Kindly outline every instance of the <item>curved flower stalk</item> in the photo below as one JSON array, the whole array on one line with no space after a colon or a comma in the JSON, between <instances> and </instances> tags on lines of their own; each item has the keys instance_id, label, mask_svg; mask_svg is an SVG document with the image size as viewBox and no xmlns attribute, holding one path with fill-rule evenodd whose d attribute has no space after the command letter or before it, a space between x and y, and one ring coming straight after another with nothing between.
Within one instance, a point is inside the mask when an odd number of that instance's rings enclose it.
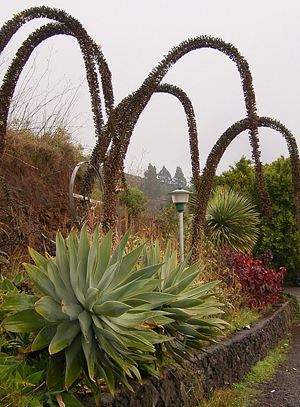
<instances>
[{"instance_id":1,"label":"curved flower stalk","mask_svg":"<svg viewBox=\"0 0 300 407\"><path fill-rule=\"evenodd\" d=\"M188 128L191 161L192 173L192 183L195 189L197 195L199 198L200 178L200 163L199 150L198 135L197 126L194 109L191 101L186 93L180 88L171 84L164 83L159 85L155 93L165 93L174 96L178 99L182 106L184 110L186 116ZM123 146L124 150L124 157L125 155L130 143L130 139L127 139ZM123 185L126 184L125 173L124 175L123 166L122 167L122 174L123 172L122 181Z\"/></svg>"},{"instance_id":2,"label":"curved flower stalk","mask_svg":"<svg viewBox=\"0 0 300 407\"><path fill-rule=\"evenodd\" d=\"M18 51L17 55L12 64L16 65L20 62L19 70L21 71L29 56L33 50L39 43L53 35L60 34L72 35L76 38L81 49L84 60L91 99L96 135L98 138L100 136L103 124L99 86L96 69L97 64L101 78L106 110L109 116L113 107L113 93L111 79L111 74L100 47L89 37L86 31L78 21L63 11L56 9L42 6L30 8L16 15L3 26L0 31L0 55L12 37L22 25L35 18L48 18L60 22L57 24L49 24L35 31L23 44ZM12 81L6 81L6 86L2 87L1 97L2 107L0 110L0 155L3 152L4 146L8 112L11 100L10 95L5 92L7 86L14 89L17 81L17 77ZM53 26L56 26L56 32L53 32ZM27 58L23 54L29 54ZM49 30L49 35L46 34Z\"/></svg>"},{"instance_id":3,"label":"curved flower stalk","mask_svg":"<svg viewBox=\"0 0 300 407\"><path fill-rule=\"evenodd\" d=\"M158 86L156 93L164 93L172 95L176 97L182 105L183 108L186 115L189 137L190 154L191 158L192 174L192 182L196 191L199 191L200 183L200 160L199 155L198 136L197 125L193 106L187 94L180 88L171 84L163 83ZM123 165L123 163L120 164L121 171L122 185L126 188L126 180ZM125 156L130 143L130 138L124 141L123 150L126 151L122 154Z\"/></svg>"},{"instance_id":4,"label":"curved flower stalk","mask_svg":"<svg viewBox=\"0 0 300 407\"><path fill-rule=\"evenodd\" d=\"M197 126L194 109L191 101L186 93L180 88L171 84L166 83L162 83L156 89L155 93L164 93L169 94L177 98L180 103L181 103L185 113L188 127L189 140L190 152L192 171L192 181L194 185L196 191L199 186L200 178L200 163L199 150L198 135ZM127 140L127 145L125 145L125 155L130 142L130 140Z\"/></svg>"},{"instance_id":5,"label":"curved flower stalk","mask_svg":"<svg viewBox=\"0 0 300 407\"><path fill-rule=\"evenodd\" d=\"M258 135L258 126L268 126L280 131L286 139L292 159L292 165L298 226L300 230L300 181L299 160L296 142L288 130L278 122L265 118L258 118L251 73L247 62L235 47L221 39L207 36L196 37L183 42L172 49L150 73L139 89L125 98L114 108L113 92L110 71L100 48L90 37L81 24L75 19L63 11L46 7L34 7L23 11L12 18L0 30L0 54L13 36L22 25L35 18L48 18L58 23L45 25L31 34L19 49L16 56L6 74L0 92L0 156L3 152L9 107L18 78L32 51L38 44L53 35L62 34L74 36L77 40L83 55L91 98L97 141L91 156L93 166L104 164L104 180L105 184L103 229L107 231L115 226L116 214L116 187L118 180L122 177L124 161L134 128L142 112L155 92L161 91L171 93L181 101L188 118L193 176L198 199L198 210L194 216L192 240L193 258L197 256L203 228L206 209L211 188L212 174L222 152L234 137L247 128L250 132L250 141L258 184L262 212L270 221L272 214L271 205L262 172ZM199 155L193 108L183 91L169 85L161 85L162 80L172 66L186 54L202 48L210 48L220 51L234 62L240 74L247 115L246 121L238 122L225 132L216 144L207 161L208 168L204 170L201 183L199 173ZM105 126L102 113L100 91L96 69L96 65L100 73L105 104L108 119ZM91 171L87 171L83 187L87 193L92 183Z\"/></svg>"},{"instance_id":6,"label":"curved flower stalk","mask_svg":"<svg viewBox=\"0 0 300 407\"><path fill-rule=\"evenodd\" d=\"M269 218L271 217L271 209L270 200L265 187L260 158L259 143L257 135L257 118L255 96L252 84L252 78L247 61L241 56L236 48L220 39L206 36L202 36L185 41L178 46L173 48L161 62L149 75L139 89L131 95L126 98L118 105L108 121L105 131L113 132L114 134L112 145L105 163L105 191L104 211L105 217L103 226L107 229L114 226L116 213L110 209L114 207L116 196L115 188L119 173L121 172L126 152L123 148L126 142L131 136L135 125L139 118L141 113L158 87L161 81L168 71L181 57L190 52L202 48L210 48L218 50L228 56L237 66L241 77L247 113L249 121L250 139L258 182L262 209L263 213ZM103 147L97 143L92 154L92 159L97 164L97 159L103 159Z\"/></svg>"},{"instance_id":7,"label":"curved flower stalk","mask_svg":"<svg viewBox=\"0 0 300 407\"><path fill-rule=\"evenodd\" d=\"M201 199L198 203L197 212L197 218L194 219L193 224L192 239L193 257L197 257L197 252L203 238L203 234L205 222L205 218L208 204L213 185L213 181L217 167L223 155L230 144L239 134L248 129L250 125L249 120L246 118L235 123L227 129L214 145L208 157L201 177L200 192ZM287 142L287 146L291 160L295 205L298 228L300 232L300 165L298 148L295 137L292 134L285 126L278 121L268 117L258 117L258 127L268 127L280 132Z\"/></svg>"}]
</instances>

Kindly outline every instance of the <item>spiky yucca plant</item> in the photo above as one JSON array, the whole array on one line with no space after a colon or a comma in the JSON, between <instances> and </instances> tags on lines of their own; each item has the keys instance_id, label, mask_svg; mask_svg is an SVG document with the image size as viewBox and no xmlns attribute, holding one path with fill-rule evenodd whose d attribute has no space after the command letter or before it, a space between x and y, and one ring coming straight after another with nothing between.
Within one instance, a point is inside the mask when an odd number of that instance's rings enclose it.
<instances>
[{"instance_id":1,"label":"spiky yucca plant","mask_svg":"<svg viewBox=\"0 0 300 407\"><path fill-rule=\"evenodd\" d=\"M163 262L162 267L156 270L156 277L159 281L156 295L164 294L166 301L157 308L162 311L167 312L172 321L159 329L159 332L170 338L170 341L166 342L162 345L156 345L160 355L164 350L177 362L181 363L193 354L195 350L203 350L204 343L213 342L217 336L220 336L227 323L218 317L223 312L221 308L223 304L216 301L213 290L219 281L210 282L205 284L197 284L200 266L198 262L188 267L190 256L189 254L182 263L178 264L176 251L172 251L169 243L163 256L158 240L154 245L145 248L143 255L143 265L149 267L150 265Z\"/></svg>"},{"instance_id":2,"label":"spiky yucca plant","mask_svg":"<svg viewBox=\"0 0 300 407\"><path fill-rule=\"evenodd\" d=\"M208 227L209 237L213 244L218 248L228 247L236 251L248 252L252 249L256 242L259 234L259 215L250 199L232 190L222 186L220 186L215 189L209 202L206 214L206 220Z\"/></svg>"},{"instance_id":3,"label":"spiky yucca plant","mask_svg":"<svg viewBox=\"0 0 300 407\"><path fill-rule=\"evenodd\" d=\"M45 257L30 248L30 254L36 265L25 264L26 271L39 293L38 298L32 297L30 301L24 301L24 295L15 296L11 304L3 304L4 308L10 307L17 311L5 319L2 325L7 331L18 332L33 332L35 336L30 350L37 351L48 347L51 360L47 381L50 388L57 382L57 377L61 377L64 371L64 387L69 388L83 371L91 384L101 378L105 380L111 392L114 392L116 382L120 382L131 389L127 379L134 376L140 381L139 363L153 363L155 350L154 345L169 339L151 329L171 322L164 311L155 309L159 305L167 301L163 294L151 298L152 293L157 287L159 282L156 273L162 264L152 264L148 267L139 268L137 262L143 249L143 244L124 256L123 252L130 234L126 234L112 254L112 234L108 233L100 242L98 227L95 231L90 244L86 227L82 228L79 239L73 231L65 241L59 232L56 237L56 258ZM146 310L139 307L146 304Z\"/></svg>"}]
</instances>

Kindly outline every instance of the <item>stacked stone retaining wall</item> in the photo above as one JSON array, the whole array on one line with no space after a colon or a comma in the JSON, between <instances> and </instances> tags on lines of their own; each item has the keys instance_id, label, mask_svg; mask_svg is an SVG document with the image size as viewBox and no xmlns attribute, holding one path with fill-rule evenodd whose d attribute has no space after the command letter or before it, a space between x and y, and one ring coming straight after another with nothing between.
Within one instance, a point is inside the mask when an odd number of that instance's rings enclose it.
<instances>
[{"instance_id":1,"label":"stacked stone retaining wall","mask_svg":"<svg viewBox=\"0 0 300 407\"><path fill-rule=\"evenodd\" d=\"M103 407L196 407L201 400L215 390L226 385L236 382L246 374L256 362L265 357L271 349L275 347L278 343L287 333L291 325L293 310L292 302L288 301L274 312L258 321L249 329L241 331L210 347L203 353L196 356L193 361L187 363L185 368L173 366L165 370L160 379L152 378L145 380L143 384L134 384L134 393L127 390L119 390L114 398L108 395L103 396ZM85 405L90 407L94 406L93 400L86 400Z\"/></svg>"}]
</instances>

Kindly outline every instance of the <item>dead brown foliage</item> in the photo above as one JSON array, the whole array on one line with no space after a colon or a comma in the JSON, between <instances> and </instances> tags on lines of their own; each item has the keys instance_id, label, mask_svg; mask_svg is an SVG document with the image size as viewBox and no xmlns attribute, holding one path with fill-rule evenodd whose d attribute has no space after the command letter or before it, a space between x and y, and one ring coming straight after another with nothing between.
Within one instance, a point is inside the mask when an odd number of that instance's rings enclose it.
<instances>
[{"instance_id":1,"label":"dead brown foliage","mask_svg":"<svg viewBox=\"0 0 300 407\"><path fill-rule=\"evenodd\" d=\"M10 263L3 266L1 272L16 272L20 265L27 257L27 249L29 245L38 250L46 250L51 251L52 245L49 239L53 239L57 229L64 230L70 226L69 217L68 184L74 166L81 158L80 148L74 145L67 133L61 130L57 130L54 134L37 137L29 131L20 133L14 132L8 132L6 149L1 161L0 172L0 251L10 259Z\"/></svg>"}]
</instances>

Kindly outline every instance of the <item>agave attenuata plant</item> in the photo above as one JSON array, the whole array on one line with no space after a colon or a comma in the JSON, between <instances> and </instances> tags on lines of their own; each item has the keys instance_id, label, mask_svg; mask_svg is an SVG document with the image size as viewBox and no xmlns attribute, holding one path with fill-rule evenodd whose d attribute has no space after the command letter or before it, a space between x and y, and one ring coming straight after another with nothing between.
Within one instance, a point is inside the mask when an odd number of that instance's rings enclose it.
<instances>
[{"instance_id":1,"label":"agave attenuata plant","mask_svg":"<svg viewBox=\"0 0 300 407\"><path fill-rule=\"evenodd\" d=\"M139 364L153 363L154 357L155 345L169 339L152 329L172 322L165 311L156 309L160 305L167 302L170 296L155 292L159 283L156 273L162 265L158 263L142 268L138 267L138 260L143 249L143 244L124 255L124 250L130 233L123 237L116 249L112 252L112 234L108 233L104 238L99 239L99 228L97 227L90 242L86 227L82 227L79 239L75 232L71 232L66 241L59 232L56 237L56 257L43 256L32 249L30 253L35 265L25 263L25 268L37 291L36 297L31 297L31 301L24 301L21 296L14 296L13 307L16 312L6 318L3 322L4 330L16 332L34 332L34 337L31 347L32 352L48 348L52 363L48 375L48 386L55 382L55 376L63 376L60 369L64 369L64 387L69 388L83 371L92 384L100 378L105 380L112 393L118 381L130 388L128 378L135 376L140 381ZM10 304L3 304L4 308Z\"/></svg>"},{"instance_id":2,"label":"agave attenuata plant","mask_svg":"<svg viewBox=\"0 0 300 407\"><path fill-rule=\"evenodd\" d=\"M216 337L220 336L223 329L229 324L219 317L223 312L221 308L224 305L217 301L214 295L214 289L217 285L219 281L215 281L204 284L198 284L200 267L199 262L189 266L190 253L182 263L178 264L176 251L172 251L169 243L163 256L158 240L152 246L146 247L143 252L143 266L149 266L158 263L163 263L162 267L156 270L155 277L160 281L157 290L158 297L162 292L165 296L169 296L167 301L162 305L158 307L159 310L167 312L172 321L159 329L161 333L169 337L170 341L166 342L162 345L159 344L156 346L160 354L165 349L172 358L178 362L181 363L193 354L193 350L203 350L204 343L214 342Z\"/></svg>"},{"instance_id":3,"label":"agave attenuata plant","mask_svg":"<svg viewBox=\"0 0 300 407\"><path fill-rule=\"evenodd\" d=\"M98 380L103 378L113 394L117 382L131 388L128 378L134 377L141 381L140 369L155 375L156 360L166 352L177 361L181 362L189 356L192 348L201 349L204 341L210 341L219 334L225 325L224 321L213 316L222 313L211 292L217 283L197 285L196 281L199 271L199 264L188 266L189 256L182 264L177 264L176 255L168 245L164 257L157 242L152 246L145 248L143 244L130 251L124 251L130 234L124 236L116 248L112 251L112 234L109 233L101 239L98 226L90 241L86 227L82 227L79 238L74 231L65 240L59 232L56 237L56 257L43 256L30 248L30 253L35 265L25 263L25 268L37 291L35 295L17 294L7 298L2 305L2 309L8 314L1 326L8 331L17 332L25 332L33 334L31 352L49 348L50 360L47 378L48 387L57 389L58 384L57 377L64 377L64 387L68 389L83 372L94 392L97 392Z\"/></svg>"}]
</instances>

